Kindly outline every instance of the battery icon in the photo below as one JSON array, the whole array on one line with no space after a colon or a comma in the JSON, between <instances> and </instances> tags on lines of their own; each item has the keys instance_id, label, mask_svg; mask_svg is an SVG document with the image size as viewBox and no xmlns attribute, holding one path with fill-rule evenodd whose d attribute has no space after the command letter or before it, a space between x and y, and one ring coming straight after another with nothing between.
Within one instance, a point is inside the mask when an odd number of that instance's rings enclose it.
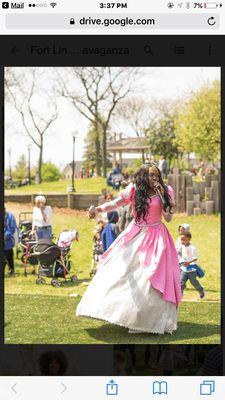
<instances>
[{"instance_id":1,"label":"battery icon","mask_svg":"<svg viewBox=\"0 0 225 400\"><path fill-rule=\"evenodd\" d=\"M204 8L209 9L216 9L218 7L218 3L214 2L208 2L204 3Z\"/></svg>"}]
</instances>

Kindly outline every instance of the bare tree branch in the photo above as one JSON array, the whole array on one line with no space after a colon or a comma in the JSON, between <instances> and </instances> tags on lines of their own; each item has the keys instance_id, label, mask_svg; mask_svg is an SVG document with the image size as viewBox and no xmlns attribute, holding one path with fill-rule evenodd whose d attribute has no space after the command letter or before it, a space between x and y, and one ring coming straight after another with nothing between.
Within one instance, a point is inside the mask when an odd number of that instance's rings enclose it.
<instances>
[{"instance_id":1,"label":"bare tree branch","mask_svg":"<svg viewBox=\"0 0 225 400\"><path fill-rule=\"evenodd\" d=\"M135 83L134 76L138 77L137 70L136 68L124 68L102 67L77 67L68 69L68 74L66 78L60 74L60 82L62 89L62 94L66 99L70 101L79 112L82 115L92 123L95 128L97 137L96 146L99 147L99 139L103 134L103 162L104 176L106 176L107 162L107 141L106 141L112 116L119 103L127 96L131 93ZM76 78L77 88L72 87L66 82L71 82L70 75ZM99 155L96 147L96 155L97 173L100 174L100 168L98 162Z\"/></svg>"},{"instance_id":2,"label":"bare tree branch","mask_svg":"<svg viewBox=\"0 0 225 400\"><path fill-rule=\"evenodd\" d=\"M53 122L58 118L58 113L55 93L50 90L49 94L43 90L43 86L38 87L39 81L37 74L40 70L36 68L26 68L26 76L22 75L16 68L7 68L5 76L5 86L7 99L13 106L20 116L22 124L27 135L39 149L39 163L38 167L39 173L39 178L41 182L42 153L43 155L44 138ZM49 100L49 107L40 106L37 100L40 92L43 103Z\"/></svg>"}]
</instances>

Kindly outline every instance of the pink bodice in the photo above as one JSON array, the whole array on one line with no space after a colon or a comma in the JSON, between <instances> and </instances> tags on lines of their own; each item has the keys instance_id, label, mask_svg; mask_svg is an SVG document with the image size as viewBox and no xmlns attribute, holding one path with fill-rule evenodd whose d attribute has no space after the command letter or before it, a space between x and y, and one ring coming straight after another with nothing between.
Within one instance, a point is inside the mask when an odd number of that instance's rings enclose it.
<instances>
[{"instance_id":1,"label":"pink bodice","mask_svg":"<svg viewBox=\"0 0 225 400\"><path fill-rule=\"evenodd\" d=\"M102 211L105 212L112 211L118 207L128 204L132 203L132 206L134 218L136 217L135 202L135 187L131 182L126 189L121 192L117 198L111 201L101 205ZM144 220L139 221L138 224L142 225L150 225L161 221L163 208L159 196L155 195L149 198L149 204L148 211L146 215ZM173 202L174 196L173 189L168 185L168 191L171 198Z\"/></svg>"},{"instance_id":2,"label":"pink bodice","mask_svg":"<svg viewBox=\"0 0 225 400\"><path fill-rule=\"evenodd\" d=\"M148 212L147 213L144 220L143 219L138 222L138 224L143 225L151 225L161 221L162 215L162 207L160 199L158 195L156 195L150 197L148 202L149 202ZM135 212L134 202L132 202L133 214L135 218L136 216L136 210Z\"/></svg>"},{"instance_id":3,"label":"pink bodice","mask_svg":"<svg viewBox=\"0 0 225 400\"><path fill-rule=\"evenodd\" d=\"M134 220L129 225L116 239L106 252L101 257L101 264L107 263L114 253L114 249L121 252L136 236L138 241L138 235L142 229L145 229L145 236L139 246L138 251L140 262L140 266L144 268L153 287L159 291L162 295L164 300L170 301L178 305L181 299L180 278L180 272L178 258L173 240L166 227L161 221L163 209L159 196L156 195L149 198L149 208L144 220L136 222L134 217ZM102 211L111 211L118 207L128 204L132 204L133 212L135 217L136 213L134 206L135 186L131 183L116 199L101 206ZM172 187L168 186L168 191L173 203L174 201L174 196Z\"/></svg>"}]
</instances>

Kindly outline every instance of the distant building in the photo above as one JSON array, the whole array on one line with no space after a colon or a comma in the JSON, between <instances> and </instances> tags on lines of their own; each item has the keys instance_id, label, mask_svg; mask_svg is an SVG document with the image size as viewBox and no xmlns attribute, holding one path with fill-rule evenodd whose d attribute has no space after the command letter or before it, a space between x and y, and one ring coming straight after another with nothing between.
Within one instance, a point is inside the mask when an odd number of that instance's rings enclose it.
<instances>
[{"instance_id":1,"label":"distant building","mask_svg":"<svg viewBox=\"0 0 225 400\"><path fill-rule=\"evenodd\" d=\"M62 172L63 175L66 180L71 180L72 178L73 166L73 162L67 164L64 168ZM80 177L80 173L83 163L83 161L77 161L74 163L75 167L75 178L79 178Z\"/></svg>"}]
</instances>

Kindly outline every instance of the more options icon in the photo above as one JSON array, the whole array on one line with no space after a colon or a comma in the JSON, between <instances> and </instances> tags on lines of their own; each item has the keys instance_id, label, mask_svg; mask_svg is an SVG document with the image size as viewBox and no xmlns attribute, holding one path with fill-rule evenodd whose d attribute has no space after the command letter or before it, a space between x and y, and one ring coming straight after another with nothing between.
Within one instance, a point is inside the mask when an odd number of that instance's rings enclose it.
<instances>
[{"instance_id":1,"label":"more options icon","mask_svg":"<svg viewBox=\"0 0 225 400\"><path fill-rule=\"evenodd\" d=\"M211 396L215 391L215 381L209 381L205 380L201 385L200 383L200 395L207 396Z\"/></svg>"}]
</instances>

